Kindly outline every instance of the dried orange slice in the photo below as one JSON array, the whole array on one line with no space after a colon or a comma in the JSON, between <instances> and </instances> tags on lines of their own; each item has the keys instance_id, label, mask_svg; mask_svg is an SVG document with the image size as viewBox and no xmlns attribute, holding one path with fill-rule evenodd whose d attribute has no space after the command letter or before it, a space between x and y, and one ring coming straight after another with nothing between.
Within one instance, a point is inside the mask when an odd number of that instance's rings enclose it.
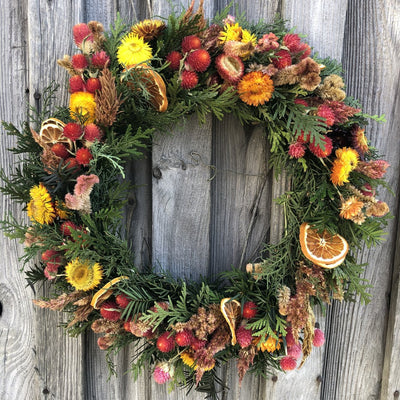
<instances>
[{"instance_id":1,"label":"dried orange slice","mask_svg":"<svg viewBox=\"0 0 400 400\"><path fill-rule=\"evenodd\" d=\"M73 147L73 142L67 138L63 135L63 131L65 124L61 121L55 118L51 118L43 121L39 134L41 140L47 145L52 146L53 144L60 143L64 144L71 151Z\"/></svg>"},{"instance_id":2,"label":"dried orange slice","mask_svg":"<svg viewBox=\"0 0 400 400\"><path fill-rule=\"evenodd\" d=\"M99 306L112 295L113 291L110 288L115 284L120 281L124 279L130 279L126 276L122 276L114 278L110 281L94 294L90 304L93 308L97 309L101 308Z\"/></svg>"},{"instance_id":3,"label":"dried orange slice","mask_svg":"<svg viewBox=\"0 0 400 400\"><path fill-rule=\"evenodd\" d=\"M156 71L152 70L149 66L145 65L137 65L129 67L129 68L133 67L140 68L144 81L146 88L150 95L150 101L156 110L160 112L165 112L168 107L168 101L166 93L166 86L164 81L162 77Z\"/></svg>"},{"instance_id":4,"label":"dried orange slice","mask_svg":"<svg viewBox=\"0 0 400 400\"><path fill-rule=\"evenodd\" d=\"M221 300L220 307L221 312L223 315L230 328L232 337L231 342L232 346L236 344L236 327L239 320L241 316L241 307L240 303L236 300L229 298L225 298Z\"/></svg>"},{"instance_id":5,"label":"dried orange slice","mask_svg":"<svg viewBox=\"0 0 400 400\"><path fill-rule=\"evenodd\" d=\"M347 241L341 236L337 234L333 235L330 234L325 230L321 235L317 230L312 228L308 223L303 223L300 228L300 242L302 251L305 257L313 263L322 267L330 269L338 266L344 261L349 249Z\"/></svg>"}]
</instances>

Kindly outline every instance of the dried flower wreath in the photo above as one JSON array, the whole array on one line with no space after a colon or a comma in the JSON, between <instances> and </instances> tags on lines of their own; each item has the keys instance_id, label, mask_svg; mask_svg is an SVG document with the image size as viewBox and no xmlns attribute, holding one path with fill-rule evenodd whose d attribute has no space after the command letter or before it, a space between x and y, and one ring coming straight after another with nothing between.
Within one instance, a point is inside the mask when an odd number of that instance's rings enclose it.
<instances>
[{"instance_id":1,"label":"dried flower wreath","mask_svg":"<svg viewBox=\"0 0 400 400\"><path fill-rule=\"evenodd\" d=\"M324 333L316 327L313 306L329 303L331 299L350 300L359 295L363 301L368 301L365 282L360 276L364 266L357 263L355 252L362 242L371 247L380 241L387 220L388 206L377 198L376 187L385 184L383 178L388 165L369 144L364 131L368 118L383 120L363 113L358 102L346 96L340 66L330 59L320 60L311 57L311 48L299 35L287 30L284 22L249 24L243 17L236 19L224 9L210 24L204 18L201 3L196 13L192 6L179 16L171 14L166 23L157 19L145 20L128 28L118 19L110 31L105 33L100 23L77 24L73 29L73 36L79 51L57 62L69 72L70 105L50 112L55 88L49 88L41 113L32 111L32 119L20 130L11 124L3 123L7 132L18 139L13 153L25 155L10 178L2 170L3 192L24 206L30 219L29 226L10 217L2 222L3 230L12 237L21 239L25 244L24 263L42 258L26 272L29 282L49 281L54 289L52 298L34 301L37 306L69 312L67 330L75 336L89 328L100 334L98 346L112 353L131 343L137 345L137 356L131 367L135 377L149 362L156 382L192 387L216 396L216 368L230 359L236 359L240 381L248 370L263 375L274 369L291 370L304 363L313 347L324 344ZM189 282L135 266L127 243L119 231L127 186L123 179L126 160L140 157L150 145L153 132L175 125L183 116L196 112L201 123L210 112L220 119L227 113L233 113L243 124L258 124L264 127L271 151L271 164L278 172L285 168L291 180L292 189L277 200L285 209L285 232L279 244L267 244L257 263L225 272L217 282Z\"/></svg>"}]
</instances>

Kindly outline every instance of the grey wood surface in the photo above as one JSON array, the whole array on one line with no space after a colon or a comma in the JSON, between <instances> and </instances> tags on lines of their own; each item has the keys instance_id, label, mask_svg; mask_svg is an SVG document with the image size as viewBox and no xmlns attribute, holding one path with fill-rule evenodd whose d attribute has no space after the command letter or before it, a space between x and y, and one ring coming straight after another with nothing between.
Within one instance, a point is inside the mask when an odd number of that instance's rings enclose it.
<instances>
[{"instance_id":1,"label":"grey wood surface","mask_svg":"<svg viewBox=\"0 0 400 400\"><path fill-rule=\"evenodd\" d=\"M316 0L312 3L306 0L238 1L239 11L246 11L248 18L271 20L278 11L296 27L296 32L308 34L308 41L322 57L330 56L343 61L348 93L360 99L369 114L386 114L387 124L372 123L367 130L368 136L391 164L388 178L396 196L385 194L382 199L388 202L395 217L388 226L387 241L379 248L361 250L359 259L370 263L365 275L373 284L371 303L366 306L358 302L347 304L334 303L324 316L316 314L328 338L325 347L314 351L304 367L289 374L265 378L247 376L239 389L234 363L219 372L231 389L223 399L297 400L332 399L338 400L395 399L399 397L400 308L399 283L400 251L398 208L400 104L399 90L400 60L398 56L400 29L400 6L398 0ZM210 118L200 127L193 118L170 135L156 137L153 152L147 159L128 164L127 174L138 188L131 193L126 211L126 233L134 246L137 262L152 262L157 266L170 269L174 274L196 277L201 273L211 275L254 259L263 240L277 240L282 224L279 210L271 200L288 186L283 178L277 182L267 175L268 150L259 130L245 131L230 116L219 122ZM168 394L165 388L154 384L148 370L136 382L126 373L135 350L131 347L116 357L119 375L109 380L103 352L97 348L95 335L90 334L79 339L66 337L59 325L63 315L33 307L31 299L48 294L48 287L27 288L17 259L22 253L22 246L1 236L0 249L3 261L0 270L0 349L0 399L30 399L84 400L185 399L185 392ZM56 59L73 52L71 29L74 24L95 19L108 26L119 11L127 22L155 15L167 16L173 4L187 6L190 1L139 0L17 1L0 0L0 119L18 124L26 118L26 101L40 106L40 94L51 81L66 82L66 73L56 65ZM0 164L8 172L15 159L5 150L13 144L1 129ZM226 0L205 0L205 11L208 18L227 4ZM11 212L18 218L22 213L9 199L1 196L0 213ZM68 94L63 86L57 101L66 105ZM162 171L161 179L152 176L155 167ZM199 394L189 394L189 399L202 399Z\"/></svg>"}]
</instances>

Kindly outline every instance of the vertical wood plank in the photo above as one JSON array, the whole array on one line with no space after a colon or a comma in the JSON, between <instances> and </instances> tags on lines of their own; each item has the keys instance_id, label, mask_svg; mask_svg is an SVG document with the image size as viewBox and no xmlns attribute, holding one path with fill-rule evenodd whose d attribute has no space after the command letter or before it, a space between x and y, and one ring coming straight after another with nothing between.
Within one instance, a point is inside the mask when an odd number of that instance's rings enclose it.
<instances>
[{"instance_id":1,"label":"vertical wood plank","mask_svg":"<svg viewBox=\"0 0 400 400\"><path fill-rule=\"evenodd\" d=\"M43 387L39 385L38 376L34 369L36 365L34 328L34 312L32 302L33 293L30 289L26 289L24 279L17 266L22 246L10 240L0 234L0 250L2 257L2 266L0 270L0 346L2 357L0 372L0 399L13 399L16 386L21 394L25 398L29 393L38 398ZM25 61L27 56L26 30L27 8L25 2L16 7L10 3L5 3L0 14L0 52L2 59L0 70L0 115L2 120L11 122L18 126L26 117L26 107L21 107L26 101L26 90L28 86ZM0 165L8 175L11 171L11 167L16 160L6 149L15 145L14 140L7 136L4 129L0 127L1 144L0 149ZM1 195L0 213L2 220L8 213L19 219L22 218L19 210L9 199Z\"/></svg>"},{"instance_id":2,"label":"vertical wood plank","mask_svg":"<svg viewBox=\"0 0 400 400\"><path fill-rule=\"evenodd\" d=\"M61 84L60 90L57 94L54 106L58 104L66 104L68 95L63 84L66 80L65 72L56 64L57 59L72 51L72 41L64 42L57 33L64 32L72 32L72 27L82 15L82 2L76 2L70 5L50 2L34 1L28 2L27 29L29 44L27 62L29 81L30 102L37 107L41 108L43 91L53 80ZM60 398L82 399L84 394L84 373L82 359L84 352L82 345L82 338L77 340L66 336L64 331L59 326L62 321L62 314L35 308L35 331L37 362L36 368L43 398L49 395ZM38 288L37 297L49 296L50 285L45 284ZM76 382L72 386L70 382Z\"/></svg>"},{"instance_id":3,"label":"vertical wood plank","mask_svg":"<svg viewBox=\"0 0 400 400\"><path fill-rule=\"evenodd\" d=\"M86 351L85 364L87 368L87 397L98 399L135 400L150 398L149 389L149 371L145 370L136 382L129 372L130 362L134 355L134 347L130 346L124 349L117 355L111 358L115 366L116 374L108 378L108 369L105 357L106 353L97 347L97 335L88 332L85 339ZM151 253L151 159L128 162L126 169L126 179L138 187L129 194L123 225L125 235L134 253L135 264L139 265L149 264ZM117 2L106 0L87 0L85 7L86 11L84 21L97 20L104 25L105 30L108 30L115 20L118 12L125 23L129 26L136 20L140 20L149 17L149 4L145 5L142 1L121 0Z\"/></svg>"},{"instance_id":4,"label":"vertical wood plank","mask_svg":"<svg viewBox=\"0 0 400 400\"><path fill-rule=\"evenodd\" d=\"M207 118L205 125L199 125L195 116L189 118L183 129L178 129L170 133L157 135L153 142L153 263L155 267L168 269L174 276L189 279L198 279L201 274L207 274L209 266L210 184L211 142L211 118Z\"/></svg>"},{"instance_id":5,"label":"vertical wood plank","mask_svg":"<svg viewBox=\"0 0 400 400\"><path fill-rule=\"evenodd\" d=\"M197 280L201 275L207 275L209 266L209 247L210 201L211 191L210 187L211 139L211 118L207 118L205 125L199 125L194 116L189 118L183 129L178 127L171 135L167 132L156 136L153 142L153 210L152 255L153 265L158 269L165 269L175 277ZM152 394L155 398L166 398L166 385L159 386L153 383ZM171 394L167 398L174 399L183 399L185 395L184 391ZM199 399L203 396L192 393L193 398Z\"/></svg>"},{"instance_id":6,"label":"vertical wood plank","mask_svg":"<svg viewBox=\"0 0 400 400\"><path fill-rule=\"evenodd\" d=\"M391 221L387 229L387 241L381 246L371 249L363 248L359 258L363 262L368 262L368 267L364 275L374 286L371 290L372 300L366 307L357 302L353 304L335 304L327 316L332 336L328 344L325 363L324 394L326 399L337 399L350 394L356 398L362 394L362 398L379 398L381 389L382 370L385 352L386 329L388 322L388 299L391 288L393 254L394 253L397 221ZM387 178L395 193L399 193L398 179L399 163L399 144L397 133L400 122L398 114L399 104L398 96L399 88L398 78L400 69L398 59L392 59L392 55L399 42L399 22L395 17L398 6L397 2L371 1L364 2L353 0L349 4L346 21L343 61L348 83L348 93L361 100L366 112L373 114L385 114L388 122L382 125L371 123L366 132L371 141L391 165ZM385 193L380 198L388 203L393 213L398 216L398 200ZM396 304L391 304L394 308L392 312L399 313ZM389 63L376 61L388 59L393 60ZM389 392L388 397L381 398L392 398L393 394ZM394 271L395 280L398 272ZM391 339L389 335L388 346Z\"/></svg>"}]
</instances>

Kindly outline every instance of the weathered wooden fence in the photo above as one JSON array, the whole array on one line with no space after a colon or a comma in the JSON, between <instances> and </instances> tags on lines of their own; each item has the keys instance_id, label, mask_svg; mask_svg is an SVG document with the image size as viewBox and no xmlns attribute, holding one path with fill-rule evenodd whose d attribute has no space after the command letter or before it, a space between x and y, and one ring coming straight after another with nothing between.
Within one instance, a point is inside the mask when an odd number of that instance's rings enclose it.
<instances>
[{"instance_id":1,"label":"weathered wooden fence","mask_svg":"<svg viewBox=\"0 0 400 400\"><path fill-rule=\"evenodd\" d=\"M315 351L301 370L264 379L250 376L238 388L235 367L220 372L232 390L223 399L319 399L334 400L397 399L400 391L400 368L399 226L397 196L399 192L400 74L400 4L398 0L247 0L238 2L239 11L245 11L249 19L271 20L277 12L297 27L296 32L307 34L309 43L324 57L330 56L342 61L348 86L346 92L362 100L366 113L387 115L387 123L383 125L371 124L367 135L392 165L388 178L396 196L385 193L383 200L388 202L395 217L388 227L387 241L379 248L360 251L360 259L370 263L365 275L373 284L371 304L367 305L334 303L319 321L326 333L327 341L324 347ZM285 186L284 180L275 182L266 170L267 150L261 131L243 131L231 117L218 123L210 118L202 127L191 121L168 137L159 135L155 141L153 153L147 160L133 163L128 171L131 179L140 187L131 196L127 210L127 231L134 245L138 262L151 260L153 264L166 266L176 273L196 278L200 273L211 275L252 258L263 241L278 238L280 222L279 211L271 201ZM94 335L78 338L67 338L59 326L60 314L32 307L32 298L46 294L46 287L27 288L17 259L22 253L22 246L1 237L0 298L0 398L5 400L34 399L83 400L183 399L186 393L167 394L166 390L153 384L148 370L135 382L123 372L130 366L131 350L117 356L119 377L109 379L103 352L98 351ZM98 20L108 27L119 11L127 23L153 15L168 16L171 4L164 0L23 0L15 1L1 0L0 25L0 118L17 124L27 118L26 102L40 106L42 90L53 80L64 83L67 74L56 65L56 59L73 52L71 29L75 23ZM12 145L11 140L1 131L0 163L7 172L15 161L6 149ZM210 17L226 5L227 0L205 0L206 17ZM1 197L1 213L10 212L19 218L21 212L7 198ZM67 104L68 94L64 88L58 95L58 101ZM192 394L187 398L200 399L200 395Z\"/></svg>"}]
</instances>

